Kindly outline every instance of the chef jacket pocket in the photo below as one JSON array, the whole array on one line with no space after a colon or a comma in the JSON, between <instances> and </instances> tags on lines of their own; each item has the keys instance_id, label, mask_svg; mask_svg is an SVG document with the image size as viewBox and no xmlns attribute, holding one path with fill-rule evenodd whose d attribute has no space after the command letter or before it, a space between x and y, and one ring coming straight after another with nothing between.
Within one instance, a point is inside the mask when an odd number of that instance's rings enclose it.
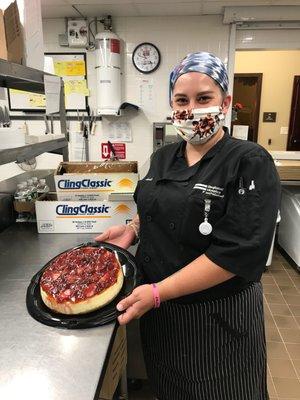
<instances>
[{"instance_id":1,"label":"chef jacket pocket","mask_svg":"<svg viewBox=\"0 0 300 400\"><path fill-rule=\"evenodd\" d=\"M260 207L261 203L261 197L260 193L257 189L256 191L246 191L243 195L236 193L233 200L231 207L228 211L231 215L231 219L234 226L234 231L244 239L252 240L259 239L259 234L261 225L263 222L261 219L261 211Z\"/></svg>"}]
</instances>

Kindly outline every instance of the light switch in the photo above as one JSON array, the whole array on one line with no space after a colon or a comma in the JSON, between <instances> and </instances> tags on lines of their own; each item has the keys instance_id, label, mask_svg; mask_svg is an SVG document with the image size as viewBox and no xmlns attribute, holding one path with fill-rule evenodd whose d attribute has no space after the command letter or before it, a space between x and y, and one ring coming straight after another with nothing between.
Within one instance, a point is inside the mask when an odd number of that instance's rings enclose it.
<instances>
[{"instance_id":1,"label":"light switch","mask_svg":"<svg viewBox=\"0 0 300 400\"><path fill-rule=\"evenodd\" d=\"M283 135L287 135L288 133L288 127L281 127L280 130L280 134Z\"/></svg>"}]
</instances>

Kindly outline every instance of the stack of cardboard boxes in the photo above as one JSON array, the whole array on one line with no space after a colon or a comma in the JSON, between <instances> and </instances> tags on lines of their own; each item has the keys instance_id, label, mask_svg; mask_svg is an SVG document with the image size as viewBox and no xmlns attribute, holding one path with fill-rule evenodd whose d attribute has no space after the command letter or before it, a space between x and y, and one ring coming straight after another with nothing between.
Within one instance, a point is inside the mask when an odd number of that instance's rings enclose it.
<instances>
[{"instance_id":1,"label":"stack of cardboard boxes","mask_svg":"<svg viewBox=\"0 0 300 400\"><path fill-rule=\"evenodd\" d=\"M77 233L102 232L110 226L118 224L125 224L132 220L136 213L136 207L133 199L133 195L138 179L137 162L116 161L112 162L93 162L75 163L61 162L54 176L55 181L56 193L50 193L45 197L37 200L35 205L38 230L39 233Z\"/></svg>"}]
</instances>

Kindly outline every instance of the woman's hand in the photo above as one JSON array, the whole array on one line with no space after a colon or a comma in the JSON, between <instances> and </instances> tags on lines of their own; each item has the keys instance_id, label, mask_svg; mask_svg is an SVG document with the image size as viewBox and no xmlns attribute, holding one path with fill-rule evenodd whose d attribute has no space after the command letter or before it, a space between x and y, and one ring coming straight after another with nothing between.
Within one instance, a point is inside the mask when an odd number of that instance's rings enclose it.
<instances>
[{"instance_id":1,"label":"woman's hand","mask_svg":"<svg viewBox=\"0 0 300 400\"><path fill-rule=\"evenodd\" d=\"M117 310L125 312L118 317L119 325L125 325L133 319L138 319L148 311L154 307L154 301L152 289L150 284L147 284L136 287L133 291L129 296L122 300L117 304Z\"/></svg>"},{"instance_id":2,"label":"woman's hand","mask_svg":"<svg viewBox=\"0 0 300 400\"><path fill-rule=\"evenodd\" d=\"M95 238L96 241L100 241L109 243L114 244L122 248L127 249L128 249L134 240L135 238L135 233L133 229L128 225L117 225L111 227L101 234Z\"/></svg>"}]
</instances>

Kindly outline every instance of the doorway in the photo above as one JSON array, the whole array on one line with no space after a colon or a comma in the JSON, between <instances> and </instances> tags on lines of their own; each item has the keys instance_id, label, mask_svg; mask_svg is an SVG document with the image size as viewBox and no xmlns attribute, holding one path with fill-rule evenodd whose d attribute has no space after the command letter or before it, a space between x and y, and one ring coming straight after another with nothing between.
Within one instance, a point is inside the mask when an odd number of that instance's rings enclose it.
<instances>
[{"instance_id":1,"label":"doorway","mask_svg":"<svg viewBox=\"0 0 300 400\"><path fill-rule=\"evenodd\" d=\"M238 73L234 75L233 98L233 108L232 117L231 132L234 132L234 125L241 125L248 126L248 140L250 141L257 142L260 107L262 80L262 73Z\"/></svg>"}]
</instances>

